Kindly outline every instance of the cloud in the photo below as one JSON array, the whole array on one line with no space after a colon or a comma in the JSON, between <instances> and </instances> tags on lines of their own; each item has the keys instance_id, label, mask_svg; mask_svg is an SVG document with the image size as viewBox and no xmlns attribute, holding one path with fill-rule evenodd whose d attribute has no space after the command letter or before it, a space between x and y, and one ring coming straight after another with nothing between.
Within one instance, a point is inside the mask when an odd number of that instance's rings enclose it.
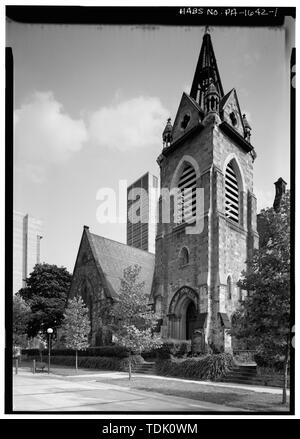
<instances>
[{"instance_id":1,"label":"cloud","mask_svg":"<svg viewBox=\"0 0 300 439\"><path fill-rule=\"evenodd\" d=\"M65 162L74 152L78 151L82 148L83 144L88 138L88 134L83 120L74 120L68 114L63 111L63 106L55 100L54 95L50 92L35 92L14 114L14 129L15 149L16 165L26 167L28 171L35 170L34 174L40 179L43 174L43 168L49 164Z\"/></svg>"},{"instance_id":2,"label":"cloud","mask_svg":"<svg viewBox=\"0 0 300 439\"><path fill-rule=\"evenodd\" d=\"M164 125L169 114L157 97L144 97L142 96L106 107L101 108L90 116L89 127L89 132L92 140L101 146L109 148L118 149L122 151L144 148L160 143Z\"/></svg>"}]
</instances>

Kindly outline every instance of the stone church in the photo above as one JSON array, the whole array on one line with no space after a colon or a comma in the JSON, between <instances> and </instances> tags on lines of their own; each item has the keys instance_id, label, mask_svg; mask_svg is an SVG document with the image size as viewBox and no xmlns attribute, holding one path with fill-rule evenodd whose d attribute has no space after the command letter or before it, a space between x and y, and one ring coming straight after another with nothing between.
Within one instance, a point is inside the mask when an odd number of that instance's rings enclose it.
<instances>
[{"instance_id":1,"label":"stone church","mask_svg":"<svg viewBox=\"0 0 300 439\"><path fill-rule=\"evenodd\" d=\"M163 221L163 196L159 200L155 255L93 234L85 226L75 266L70 296L81 295L89 306L92 318L94 309L111 305L117 296L123 269L136 262L142 267L140 280L145 280L150 302L161 317L161 335L166 338L192 340L200 351L211 349L230 351L233 345L229 333L231 316L245 293L237 285L241 272L247 268L247 261L258 244L258 236L256 224L256 200L253 190L253 165L256 155L250 141L251 129L240 109L236 89L224 94L223 88L211 40L210 34L206 31L204 37L190 93L183 93L173 125L169 119L163 133L163 148L157 160L160 168L161 189L168 189L172 194L170 202L170 222ZM197 206L197 188L203 188L202 229L201 233L187 233L187 228L196 223L198 213ZM106 343L105 325L100 321L93 321L92 338L94 344Z\"/></svg>"}]
</instances>

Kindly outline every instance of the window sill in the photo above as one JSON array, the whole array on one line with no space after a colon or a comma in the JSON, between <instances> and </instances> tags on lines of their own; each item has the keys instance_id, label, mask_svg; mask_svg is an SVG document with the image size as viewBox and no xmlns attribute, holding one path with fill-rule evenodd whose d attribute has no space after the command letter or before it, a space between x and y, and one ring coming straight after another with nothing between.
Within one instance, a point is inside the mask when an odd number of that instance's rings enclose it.
<instances>
[{"instance_id":1,"label":"window sill","mask_svg":"<svg viewBox=\"0 0 300 439\"><path fill-rule=\"evenodd\" d=\"M185 229L185 227L194 226L196 224L196 220L193 220L195 221L189 223L185 222L178 224L174 225L173 230L173 231L182 230L180 229Z\"/></svg>"},{"instance_id":2,"label":"window sill","mask_svg":"<svg viewBox=\"0 0 300 439\"><path fill-rule=\"evenodd\" d=\"M183 269L190 266L190 265L191 264L187 263L182 265L178 268Z\"/></svg>"},{"instance_id":3,"label":"window sill","mask_svg":"<svg viewBox=\"0 0 300 439\"><path fill-rule=\"evenodd\" d=\"M246 233L246 230L239 224L226 217L225 216L226 222L229 226L230 227L233 229L242 233Z\"/></svg>"}]
</instances>

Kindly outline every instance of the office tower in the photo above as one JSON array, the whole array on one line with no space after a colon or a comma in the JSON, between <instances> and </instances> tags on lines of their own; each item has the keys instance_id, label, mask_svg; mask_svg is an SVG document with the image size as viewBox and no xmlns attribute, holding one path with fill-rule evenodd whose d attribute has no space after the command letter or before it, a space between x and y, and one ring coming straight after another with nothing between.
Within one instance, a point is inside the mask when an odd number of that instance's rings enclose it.
<instances>
[{"instance_id":1,"label":"office tower","mask_svg":"<svg viewBox=\"0 0 300 439\"><path fill-rule=\"evenodd\" d=\"M14 211L13 214L13 292L16 293L21 288L26 286L25 280L33 270L35 264L40 263L40 241L42 237L42 221L22 213Z\"/></svg>"},{"instance_id":2,"label":"office tower","mask_svg":"<svg viewBox=\"0 0 300 439\"><path fill-rule=\"evenodd\" d=\"M156 219L156 215L158 196L158 178L148 172L141 177L127 188L127 244L134 247L153 253L155 252Z\"/></svg>"}]
</instances>

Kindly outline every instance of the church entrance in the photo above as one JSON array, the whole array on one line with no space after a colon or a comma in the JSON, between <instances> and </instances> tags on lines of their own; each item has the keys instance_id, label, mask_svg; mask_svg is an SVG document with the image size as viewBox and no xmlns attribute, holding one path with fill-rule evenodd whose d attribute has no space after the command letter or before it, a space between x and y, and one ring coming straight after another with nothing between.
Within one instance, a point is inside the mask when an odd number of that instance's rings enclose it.
<instances>
[{"instance_id":1,"label":"church entrance","mask_svg":"<svg viewBox=\"0 0 300 439\"><path fill-rule=\"evenodd\" d=\"M193 332L195 328L197 323L198 311L198 295L196 291L189 287L185 286L179 289L174 295L170 303L168 315L169 319L168 332L168 336L171 338L185 340L193 340Z\"/></svg>"},{"instance_id":2,"label":"church entrance","mask_svg":"<svg viewBox=\"0 0 300 439\"><path fill-rule=\"evenodd\" d=\"M197 313L196 308L194 302L191 301L188 305L187 307L186 314L186 339L188 340L192 340L193 338L193 332L195 328L195 324L197 319Z\"/></svg>"}]
</instances>

